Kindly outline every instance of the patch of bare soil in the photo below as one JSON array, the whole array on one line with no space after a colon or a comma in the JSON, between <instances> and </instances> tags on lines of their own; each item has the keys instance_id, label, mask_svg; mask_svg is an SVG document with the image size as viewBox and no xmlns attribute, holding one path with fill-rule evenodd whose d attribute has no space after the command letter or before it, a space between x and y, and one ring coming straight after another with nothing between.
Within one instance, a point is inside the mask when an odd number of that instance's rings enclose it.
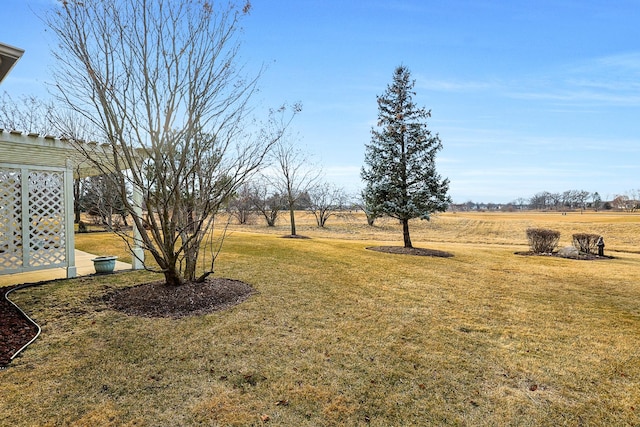
<instances>
[{"instance_id":1,"label":"patch of bare soil","mask_svg":"<svg viewBox=\"0 0 640 427\"><path fill-rule=\"evenodd\" d=\"M448 252L430 249L420 248L407 248L399 246L377 246L375 247L368 247L365 249L381 252L395 254L399 254L420 256L441 257L453 257L453 254Z\"/></svg>"},{"instance_id":2,"label":"patch of bare soil","mask_svg":"<svg viewBox=\"0 0 640 427\"><path fill-rule=\"evenodd\" d=\"M0 369L6 367L11 361L11 357L37 334L37 328L30 322L29 322L19 310L5 299L5 294L13 287L4 287L0 289Z\"/></svg>"},{"instance_id":3,"label":"patch of bare soil","mask_svg":"<svg viewBox=\"0 0 640 427\"><path fill-rule=\"evenodd\" d=\"M612 256L601 256L593 254L589 254L581 253L576 257L570 257L560 256L557 252L549 253L537 253L529 251L524 251L520 252L515 252L514 254L522 256L542 256L562 258L566 259L585 260L595 261L598 260L608 260L615 258Z\"/></svg>"},{"instance_id":4,"label":"patch of bare soil","mask_svg":"<svg viewBox=\"0 0 640 427\"><path fill-rule=\"evenodd\" d=\"M147 317L163 317L178 318L187 316L200 315L229 308L244 301L256 291L251 286L241 281L221 278L209 278L203 283L188 282L180 286L168 286L162 282L153 282L119 290L106 295L105 300L110 307L119 311L132 315Z\"/></svg>"}]
</instances>

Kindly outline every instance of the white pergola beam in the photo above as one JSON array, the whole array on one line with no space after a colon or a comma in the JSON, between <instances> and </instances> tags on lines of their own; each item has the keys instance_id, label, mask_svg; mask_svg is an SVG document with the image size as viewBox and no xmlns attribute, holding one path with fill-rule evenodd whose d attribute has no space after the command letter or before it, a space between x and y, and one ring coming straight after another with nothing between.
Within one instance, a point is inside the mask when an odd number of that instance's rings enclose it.
<instances>
[{"instance_id":1,"label":"white pergola beam","mask_svg":"<svg viewBox=\"0 0 640 427\"><path fill-rule=\"evenodd\" d=\"M67 278L72 278L77 276L77 268L75 262L75 246L74 223L74 208L73 185L73 166L70 160L67 160L67 167L64 172L65 214L65 244L67 264Z\"/></svg>"}]
</instances>

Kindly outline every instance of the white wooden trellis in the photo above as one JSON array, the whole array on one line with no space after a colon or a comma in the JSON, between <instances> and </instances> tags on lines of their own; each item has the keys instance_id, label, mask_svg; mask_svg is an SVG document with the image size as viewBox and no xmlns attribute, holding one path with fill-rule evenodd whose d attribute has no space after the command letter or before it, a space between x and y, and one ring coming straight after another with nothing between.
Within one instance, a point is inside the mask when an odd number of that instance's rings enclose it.
<instances>
[{"instance_id":1,"label":"white wooden trellis","mask_svg":"<svg viewBox=\"0 0 640 427\"><path fill-rule=\"evenodd\" d=\"M72 191L67 191L71 188L73 178L71 170L66 168L4 164L0 164L0 274L16 273L58 267L67 267L67 277L75 277L76 273L73 246L73 222L69 223L73 209Z\"/></svg>"},{"instance_id":2,"label":"white wooden trellis","mask_svg":"<svg viewBox=\"0 0 640 427\"><path fill-rule=\"evenodd\" d=\"M73 179L98 174L97 170L75 149L68 142L48 136L42 137L36 134L24 134L16 131L6 132L0 128L0 275L60 267L66 267L68 277L76 277L74 242L74 222ZM133 269L144 269L144 251L139 247L140 235L134 226ZM139 189L133 188L136 215L141 216L142 197Z\"/></svg>"}]
</instances>

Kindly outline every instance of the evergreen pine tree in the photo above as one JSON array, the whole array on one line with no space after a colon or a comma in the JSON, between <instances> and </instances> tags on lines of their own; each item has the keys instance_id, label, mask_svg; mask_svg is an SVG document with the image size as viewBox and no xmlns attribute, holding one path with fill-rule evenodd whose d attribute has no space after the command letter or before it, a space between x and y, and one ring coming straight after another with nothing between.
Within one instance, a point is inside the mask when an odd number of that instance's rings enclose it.
<instances>
[{"instance_id":1,"label":"evergreen pine tree","mask_svg":"<svg viewBox=\"0 0 640 427\"><path fill-rule=\"evenodd\" d=\"M449 180L441 178L436 172L435 163L436 154L443 146L437 134L433 135L427 127L427 120L431 115L430 110L417 107L413 101L415 80L411 80L410 70L403 66L398 66L394 72L393 81L382 96L377 96L378 110L378 119L377 128L372 128L371 142L366 145L365 164L361 171L361 175L366 184L364 192L368 201L372 203L377 211L399 220L403 226L404 247L412 248L409 230L409 220L414 218L429 219L431 213L445 211L451 201L448 195Z\"/></svg>"}]
</instances>

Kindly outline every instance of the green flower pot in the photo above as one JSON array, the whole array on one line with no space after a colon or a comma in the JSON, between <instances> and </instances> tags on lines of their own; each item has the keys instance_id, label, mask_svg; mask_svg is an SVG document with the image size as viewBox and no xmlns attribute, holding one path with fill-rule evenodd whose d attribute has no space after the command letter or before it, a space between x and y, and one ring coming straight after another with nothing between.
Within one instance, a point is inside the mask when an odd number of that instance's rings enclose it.
<instances>
[{"instance_id":1,"label":"green flower pot","mask_svg":"<svg viewBox=\"0 0 640 427\"><path fill-rule=\"evenodd\" d=\"M92 259L96 273L99 274L111 273L114 271L116 259L119 258L116 256L103 256Z\"/></svg>"}]
</instances>

